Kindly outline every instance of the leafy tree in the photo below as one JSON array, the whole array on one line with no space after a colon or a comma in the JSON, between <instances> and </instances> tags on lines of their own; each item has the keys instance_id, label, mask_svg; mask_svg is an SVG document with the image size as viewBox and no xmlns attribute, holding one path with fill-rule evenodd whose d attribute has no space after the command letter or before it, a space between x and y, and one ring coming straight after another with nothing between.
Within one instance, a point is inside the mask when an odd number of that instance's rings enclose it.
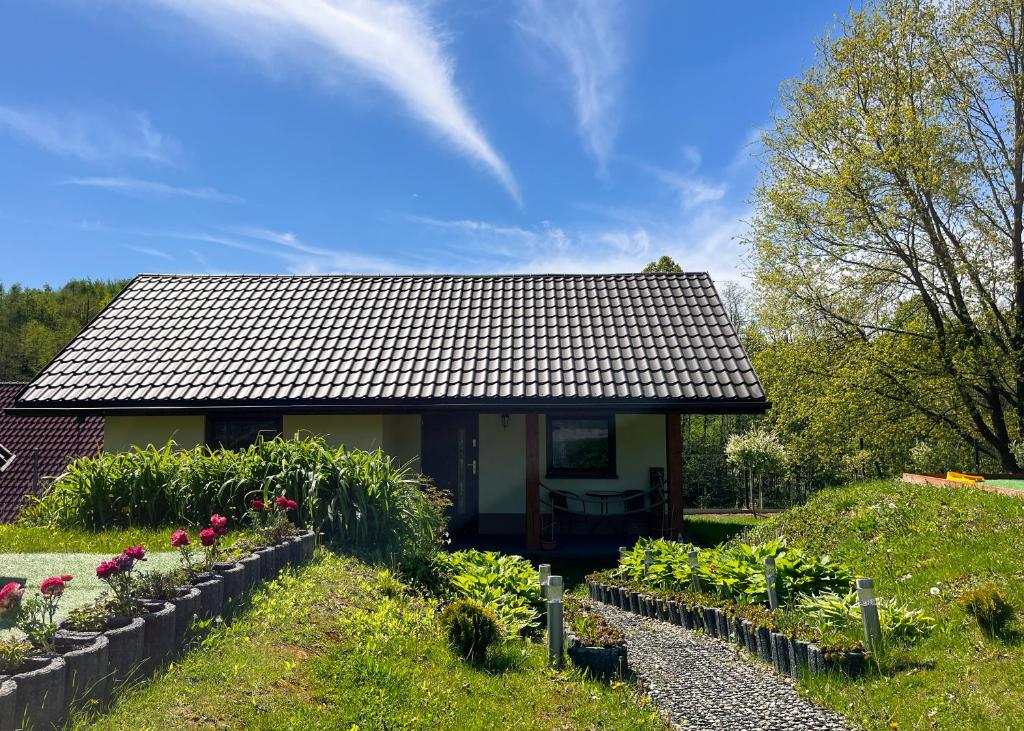
<instances>
[{"instance_id":1,"label":"leafy tree","mask_svg":"<svg viewBox=\"0 0 1024 731\"><path fill-rule=\"evenodd\" d=\"M752 509L755 505L754 496L755 487L760 497L759 503L763 508L763 485L766 478L780 474L786 469L787 455L785 448L775 434L763 429L756 429L744 434L735 434L730 437L725 447L726 459L733 468L743 474L748 490L748 504Z\"/></svg>"},{"instance_id":2,"label":"leafy tree","mask_svg":"<svg viewBox=\"0 0 1024 731\"><path fill-rule=\"evenodd\" d=\"M642 271L645 273L657 272L680 273L683 271L680 265L674 261L669 255L662 255L659 260L648 263Z\"/></svg>"},{"instance_id":3,"label":"leafy tree","mask_svg":"<svg viewBox=\"0 0 1024 731\"><path fill-rule=\"evenodd\" d=\"M762 324L768 343L823 342L822 349L842 355L837 367L860 394L873 394L879 419L915 416L966 444L976 439L1006 470L1018 467L1009 445L1020 435L1024 413L1024 13L1019 0L970 0L942 3L925 0L881 0L841 21L836 34L819 42L817 64L784 88L779 112L765 138L764 173L756 193L751 237ZM822 377L842 393L844 388L824 373Z\"/></svg>"},{"instance_id":4,"label":"leafy tree","mask_svg":"<svg viewBox=\"0 0 1024 731\"><path fill-rule=\"evenodd\" d=\"M41 288L26 288L16 284L6 288L0 283L0 380L29 380L115 296L128 282L122 281L74 280L55 290L48 286Z\"/></svg>"}]
</instances>

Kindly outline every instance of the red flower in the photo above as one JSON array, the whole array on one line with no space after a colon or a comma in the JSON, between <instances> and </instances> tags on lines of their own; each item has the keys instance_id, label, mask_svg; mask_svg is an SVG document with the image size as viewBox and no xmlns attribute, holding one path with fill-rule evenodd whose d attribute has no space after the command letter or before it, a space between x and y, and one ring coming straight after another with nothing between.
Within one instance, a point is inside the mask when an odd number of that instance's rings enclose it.
<instances>
[{"instance_id":1,"label":"red flower","mask_svg":"<svg viewBox=\"0 0 1024 731\"><path fill-rule=\"evenodd\" d=\"M111 560L103 561L96 567L96 576L100 579L106 579L118 573L121 569L120 563L116 560Z\"/></svg>"},{"instance_id":2,"label":"red flower","mask_svg":"<svg viewBox=\"0 0 1024 731\"><path fill-rule=\"evenodd\" d=\"M122 555L131 559L141 561L145 560L146 551L141 545L124 549Z\"/></svg>"},{"instance_id":3,"label":"red flower","mask_svg":"<svg viewBox=\"0 0 1024 731\"><path fill-rule=\"evenodd\" d=\"M288 500L285 496L280 496L275 499L275 507L280 510L286 510L288 505Z\"/></svg>"},{"instance_id":4,"label":"red flower","mask_svg":"<svg viewBox=\"0 0 1024 731\"><path fill-rule=\"evenodd\" d=\"M60 577L49 577L43 581L40 587L40 593L45 596L58 596L62 595L66 587L65 581Z\"/></svg>"},{"instance_id":5,"label":"red flower","mask_svg":"<svg viewBox=\"0 0 1024 731\"><path fill-rule=\"evenodd\" d=\"M288 499L286 505L286 509L290 511L295 511L298 507L298 503L294 500Z\"/></svg>"},{"instance_id":6,"label":"red flower","mask_svg":"<svg viewBox=\"0 0 1024 731\"><path fill-rule=\"evenodd\" d=\"M206 528L200 531L199 535L202 546L211 546L215 543L216 535L214 528Z\"/></svg>"},{"instance_id":7,"label":"red flower","mask_svg":"<svg viewBox=\"0 0 1024 731\"><path fill-rule=\"evenodd\" d=\"M6 610L20 601L25 590L16 582L9 582L0 589L0 613Z\"/></svg>"},{"instance_id":8,"label":"red flower","mask_svg":"<svg viewBox=\"0 0 1024 731\"><path fill-rule=\"evenodd\" d=\"M74 577L71 575L63 575L60 577L62 581L67 582L71 581Z\"/></svg>"},{"instance_id":9,"label":"red flower","mask_svg":"<svg viewBox=\"0 0 1024 731\"><path fill-rule=\"evenodd\" d=\"M258 512L263 512L265 508L264 502L260 499L253 499L250 504L253 511Z\"/></svg>"},{"instance_id":10,"label":"red flower","mask_svg":"<svg viewBox=\"0 0 1024 731\"><path fill-rule=\"evenodd\" d=\"M228 518L215 513L210 519L210 522L217 536L223 536L228 532L227 529Z\"/></svg>"},{"instance_id":11,"label":"red flower","mask_svg":"<svg viewBox=\"0 0 1024 731\"><path fill-rule=\"evenodd\" d=\"M173 547L181 547L190 545L191 543L190 539L186 531L178 529L172 533L170 541Z\"/></svg>"}]
</instances>

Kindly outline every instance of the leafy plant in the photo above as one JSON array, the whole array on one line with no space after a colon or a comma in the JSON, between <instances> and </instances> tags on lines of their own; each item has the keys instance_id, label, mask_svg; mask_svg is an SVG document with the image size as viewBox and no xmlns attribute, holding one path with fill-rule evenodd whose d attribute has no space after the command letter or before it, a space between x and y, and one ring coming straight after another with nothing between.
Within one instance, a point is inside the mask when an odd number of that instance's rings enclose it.
<instances>
[{"instance_id":1,"label":"leafy plant","mask_svg":"<svg viewBox=\"0 0 1024 731\"><path fill-rule=\"evenodd\" d=\"M471 599L458 599L443 610L441 616L442 623L445 628L450 642L460 656L471 662L482 663L486 660L488 649L501 637L497 616L493 609Z\"/></svg>"},{"instance_id":2,"label":"leafy plant","mask_svg":"<svg viewBox=\"0 0 1024 731\"><path fill-rule=\"evenodd\" d=\"M69 612L63 623L68 629L84 632L88 631L97 632L105 629L108 616L107 610L98 604L76 607Z\"/></svg>"},{"instance_id":3,"label":"leafy plant","mask_svg":"<svg viewBox=\"0 0 1024 731\"><path fill-rule=\"evenodd\" d=\"M10 638L0 639L0 675L8 674L12 674L22 666L28 653L32 651L33 647L29 642L22 640Z\"/></svg>"},{"instance_id":4,"label":"leafy plant","mask_svg":"<svg viewBox=\"0 0 1024 731\"><path fill-rule=\"evenodd\" d=\"M998 634L1004 631L1007 624L1014 616L1015 611L1005 592L993 584L986 584L977 588L965 592L960 599L960 605L965 611L976 619L983 630L990 634Z\"/></svg>"},{"instance_id":5,"label":"leafy plant","mask_svg":"<svg viewBox=\"0 0 1024 731\"><path fill-rule=\"evenodd\" d=\"M587 602L572 594L566 594L564 604L565 619L571 629L584 645L595 647L613 647L625 645L625 636L622 631L608 623L602 615L592 610Z\"/></svg>"},{"instance_id":6,"label":"leafy plant","mask_svg":"<svg viewBox=\"0 0 1024 731\"><path fill-rule=\"evenodd\" d=\"M862 625L861 612L855 590L845 594L826 592L813 596L802 597L797 608L807 622L825 636L834 635L857 636ZM886 645L915 643L929 636L935 627L935 619L919 609L912 609L891 599L878 599L877 604L883 641Z\"/></svg>"},{"instance_id":7,"label":"leafy plant","mask_svg":"<svg viewBox=\"0 0 1024 731\"><path fill-rule=\"evenodd\" d=\"M134 578L134 591L137 596L145 598L166 601L176 598L180 587L188 583L188 577L185 569L179 568L166 571L151 571L140 574Z\"/></svg>"},{"instance_id":8,"label":"leafy plant","mask_svg":"<svg viewBox=\"0 0 1024 731\"><path fill-rule=\"evenodd\" d=\"M518 556L472 550L439 555L438 562L447 579L449 592L458 597L474 600L494 611L502 631L508 635L526 634L538 628L539 612L543 606L538 575L529 562Z\"/></svg>"}]
</instances>

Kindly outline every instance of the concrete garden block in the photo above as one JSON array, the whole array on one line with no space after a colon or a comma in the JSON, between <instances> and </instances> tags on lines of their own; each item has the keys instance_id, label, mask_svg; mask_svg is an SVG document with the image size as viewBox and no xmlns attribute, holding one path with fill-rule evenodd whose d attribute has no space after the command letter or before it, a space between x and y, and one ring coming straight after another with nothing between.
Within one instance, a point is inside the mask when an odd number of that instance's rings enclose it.
<instances>
[{"instance_id":1,"label":"concrete garden block","mask_svg":"<svg viewBox=\"0 0 1024 731\"><path fill-rule=\"evenodd\" d=\"M656 601L651 597L645 595L644 601L645 617L652 618L656 618L657 614Z\"/></svg>"},{"instance_id":2,"label":"concrete garden block","mask_svg":"<svg viewBox=\"0 0 1024 731\"><path fill-rule=\"evenodd\" d=\"M742 620L742 626L745 643L747 649L750 654L756 657L758 655L757 644L757 637L756 630L753 624L750 620Z\"/></svg>"},{"instance_id":3,"label":"concrete garden block","mask_svg":"<svg viewBox=\"0 0 1024 731\"><path fill-rule=\"evenodd\" d=\"M287 548L286 554L288 565L297 566L301 563L300 557L301 551L300 541L298 536L293 536L287 540L284 544Z\"/></svg>"},{"instance_id":4,"label":"concrete garden block","mask_svg":"<svg viewBox=\"0 0 1024 731\"><path fill-rule=\"evenodd\" d=\"M603 603L610 604L611 602L611 590L609 585L605 584L601 584L600 587L601 596L601 600Z\"/></svg>"},{"instance_id":5,"label":"concrete garden block","mask_svg":"<svg viewBox=\"0 0 1024 731\"><path fill-rule=\"evenodd\" d=\"M669 600L668 602L669 622L675 625L681 625L682 623L679 610L680 608L677 602L673 600Z\"/></svg>"},{"instance_id":6,"label":"concrete garden block","mask_svg":"<svg viewBox=\"0 0 1024 731\"><path fill-rule=\"evenodd\" d=\"M629 611L638 614L640 613L640 597L639 593L634 591L630 591L629 594L630 602L629 607Z\"/></svg>"},{"instance_id":7,"label":"concrete garden block","mask_svg":"<svg viewBox=\"0 0 1024 731\"><path fill-rule=\"evenodd\" d=\"M180 590L179 596L171 601L175 608L175 647L180 648L183 644L191 626L193 618L200 612L201 593L196 587L185 587Z\"/></svg>"},{"instance_id":8,"label":"concrete garden block","mask_svg":"<svg viewBox=\"0 0 1024 731\"><path fill-rule=\"evenodd\" d=\"M234 606L241 597L244 591L244 575L245 569L242 564L235 562L224 562L215 564L215 568L216 574L221 576L224 580L223 589L223 599L226 609Z\"/></svg>"},{"instance_id":9,"label":"concrete garden block","mask_svg":"<svg viewBox=\"0 0 1024 731\"><path fill-rule=\"evenodd\" d=\"M745 639L741 620L737 617L733 616L733 617L728 618L730 634L730 639L736 644L740 646L745 646Z\"/></svg>"},{"instance_id":10,"label":"concrete garden block","mask_svg":"<svg viewBox=\"0 0 1024 731\"><path fill-rule=\"evenodd\" d=\"M55 643L58 651L64 659L66 666L65 702L69 707L82 708L94 704L103 705L110 699L111 675L109 663L109 640L103 633L85 632L59 631L55 639Z\"/></svg>"},{"instance_id":11,"label":"concrete garden block","mask_svg":"<svg viewBox=\"0 0 1024 731\"><path fill-rule=\"evenodd\" d=\"M657 599L657 613L659 621L668 622L669 620L669 613L667 601L663 599Z\"/></svg>"},{"instance_id":12,"label":"concrete garden block","mask_svg":"<svg viewBox=\"0 0 1024 731\"><path fill-rule=\"evenodd\" d=\"M147 676L167 662L175 649L176 621L176 608L174 604L169 602L146 602L148 613L142 616L145 624L144 637L143 663L142 672Z\"/></svg>"},{"instance_id":13,"label":"concrete garden block","mask_svg":"<svg viewBox=\"0 0 1024 731\"><path fill-rule=\"evenodd\" d=\"M277 571L277 556L275 548L271 546L267 546L258 549L254 552L260 557L261 580L267 581L276 577Z\"/></svg>"},{"instance_id":14,"label":"concrete garden block","mask_svg":"<svg viewBox=\"0 0 1024 731\"><path fill-rule=\"evenodd\" d=\"M261 559L259 555L254 553L240 559L239 562L243 566L244 570L243 578L244 582L244 591L247 591L254 587L262 578L260 565Z\"/></svg>"},{"instance_id":15,"label":"concrete garden block","mask_svg":"<svg viewBox=\"0 0 1024 731\"><path fill-rule=\"evenodd\" d=\"M789 637L789 671L791 676L795 679L799 679L808 666L808 643L793 637Z\"/></svg>"},{"instance_id":16,"label":"concrete garden block","mask_svg":"<svg viewBox=\"0 0 1024 731\"><path fill-rule=\"evenodd\" d=\"M109 643L108 651L109 665L113 683L116 684L138 675L143 660L145 627L145 623L142 617L114 617L108 623L108 629L103 632Z\"/></svg>"},{"instance_id":17,"label":"concrete garden block","mask_svg":"<svg viewBox=\"0 0 1024 731\"><path fill-rule=\"evenodd\" d=\"M13 728L43 729L58 725L65 714L66 663L60 655L41 655L27 657L19 672L9 677L17 687L14 715L17 725Z\"/></svg>"},{"instance_id":18,"label":"concrete garden block","mask_svg":"<svg viewBox=\"0 0 1024 731\"><path fill-rule=\"evenodd\" d=\"M223 606L224 595L223 590L224 579L220 575L214 574L200 575L194 585L200 592L200 607L199 616L203 619L210 619L220 614Z\"/></svg>"},{"instance_id":19,"label":"concrete garden block","mask_svg":"<svg viewBox=\"0 0 1024 731\"><path fill-rule=\"evenodd\" d=\"M718 629L717 620L715 613L715 608L705 606L701 608L701 621L706 635L714 637L717 636Z\"/></svg>"},{"instance_id":20,"label":"concrete garden block","mask_svg":"<svg viewBox=\"0 0 1024 731\"><path fill-rule=\"evenodd\" d=\"M613 598L613 605L620 609L628 609L628 592L620 587L614 587L612 596Z\"/></svg>"},{"instance_id":21,"label":"concrete garden block","mask_svg":"<svg viewBox=\"0 0 1024 731\"><path fill-rule=\"evenodd\" d=\"M589 580L587 582L588 596L591 600L595 600L597 598L595 588L597 583Z\"/></svg>"},{"instance_id":22,"label":"concrete garden block","mask_svg":"<svg viewBox=\"0 0 1024 731\"><path fill-rule=\"evenodd\" d=\"M774 668L779 674L784 675L789 674L789 638L780 633L771 632L770 642L772 651L772 663Z\"/></svg>"},{"instance_id":23,"label":"concrete garden block","mask_svg":"<svg viewBox=\"0 0 1024 731\"><path fill-rule=\"evenodd\" d=\"M730 629L731 631L731 622L729 617L721 609L715 608L715 618L717 626L717 631L718 637L728 642L731 638Z\"/></svg>"},{"instance_id":24,"label":"concrete garden block","mask_svg":"<svg viewBox=\"0 0 1024 731\"><path fill-rule=\"evenodd\" d=\"M7 679L7 676L0 676L0 731L12 731L18 727L17 722L17 686L14 681Z\"/></svg>"},{"instance_id":25,"label":"concrete garden block","mask_svg":"<svg viewBox=\"0 0 1024 731\"><path fill-rule=\"evenodd\" d=\"M683 625L686 629L691 630L695 629L697 625L695 621L693 608L684 604L680 604L680 616Z\"/></svg>"},{"instance_id":26,"label":"concrete garden block","mask_svg":"<svg viewBox=\"0 0 1024 731\"><path fill-rule=\"evenodd\" d=\"M314 555L316 536L312 530L305 530L300 532L298 537L300 542L300 562L306 563L312 560Z\"/></svg>"},{"instance_id":27,"label":"concrete garden block","mask_svg":"<svg viewBox=\"0 0 1024 731\"><path fill-rule=\"evenodd\" d=\"M771 632L768 628L760 627L755 628L756 639L757 657L762 661L769 664L772 664L772 657Z\"/></svg>"},{"instance_id":28,"label":"concrete garden block","mask_svg":"<svg viewBox=\"0 0 1024 731\"><path fill-rule=\"evenodd\" d=\"M627 650L625 646L602 647L586 646L571 631L567 635L568 645L567 652L572 662L594 678L605 679L625 676L628 670Z\"/></svg>"}]
</instances>

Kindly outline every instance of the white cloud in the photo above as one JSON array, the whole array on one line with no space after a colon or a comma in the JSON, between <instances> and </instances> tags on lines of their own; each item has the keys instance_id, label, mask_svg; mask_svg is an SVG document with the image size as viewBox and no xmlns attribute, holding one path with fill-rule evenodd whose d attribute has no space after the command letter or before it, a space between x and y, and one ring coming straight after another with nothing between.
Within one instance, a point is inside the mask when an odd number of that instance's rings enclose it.
<instances>
[{"instance_id":1,"label":"white cloud","mask_svg":"<svg viewBox=\"0 0 1024 731\"><path fill-rule=\"evenodd\" d=\"M618 104L622 83L622 72L625 61L625 44L622 36L623 8L618 0L558 0L554 2L539 0L523 0L518 26L552 52L564 68L564 75L572 87L578 127L589 152L603 169L613 146L619 123Z\"/></svg>"},{"instance_id":2,"label":"white cloud","mask_svg":"<svg viewBox=\"0 0 1024 731\"><path fill-rule=\"evenodd\" d=\"M33 109L0 106L0 128L54 154L82 159L91 162L114 162L129 159L140 159L156 163L173 163L179 152L178 143L155 130L145 114L134 113L117 116L104 116L78 111L69 111L61 114Z\"/></svg>"},{"instance_id":3,"label":"white cloud","mask_svg":"<svg viewBox=\"0 0 1024 731\"><path fill-rule=\"evenodd\" d=\"M319 71L335 76L354 72L380 84L400 99L414 116L424 122L463 153L488 169L518 202L520 196L512 172L492 146L464 102L454 82L454 61L445 48L443 31L424 8L405 2L372 0L152 0L184 15L255 55L264 57L270 52L296 59Z\"/></svg>"},{"instance_id":4,"label":"white cloud","mask_svg":"<svg viewBox=\"0 0 1024 731\"><path fill-rule=\"evenodd\" d=\"M125 245L125 248L147 255L168 260L174 260L174 257L163 251L149 247L133 245Z\"/></svg>"},{"instance_id":5,"label":"white cloud","mask_svg":"<svg viewBox=\"0 0 1024 731\"><path fill-rule=\"evenodd\" d=\"M724 197L728 189L727 184L720 181L714 182L704 179L693 174L700 159L699 152L692 148L685 148L684 153L688 162L689 172L683 173L635 160L631 161L635 166L651 175L676 193L681 207L685 212L711 202L719 201Z\"/></svg>"},{"instance_id":6,"label":"white cloud","mask_svg":"<svg viewBox=\"0 0 1024 731\"><path fill-rule=\"evenodd\" d=\"M151 181L126 177L80 177L61 181L61 185L69 185L100 188L128 194L157 196L162 197L181 197L223 202L241 202L242 198L232 195L223 193L211 187L201 187L195 188L175 186L156 181Z\"/></svg>"}]
</instances>

